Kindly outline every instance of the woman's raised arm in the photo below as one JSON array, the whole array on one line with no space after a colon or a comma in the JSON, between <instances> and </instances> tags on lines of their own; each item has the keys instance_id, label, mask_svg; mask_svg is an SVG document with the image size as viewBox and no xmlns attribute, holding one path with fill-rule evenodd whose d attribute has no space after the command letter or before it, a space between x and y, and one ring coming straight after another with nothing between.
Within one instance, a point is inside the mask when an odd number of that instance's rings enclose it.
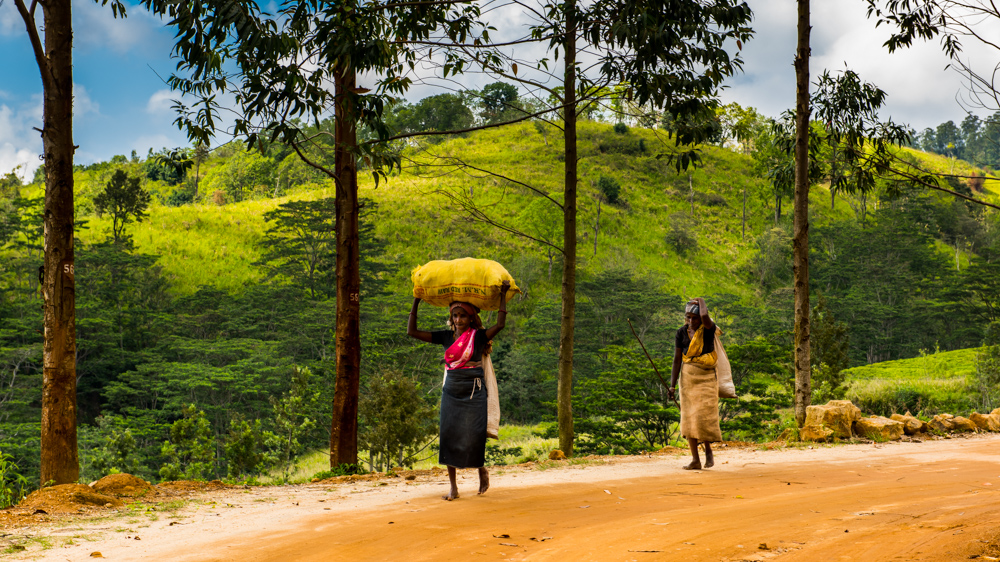
<instances>
[{"instance_id":1,"label":"woman's raised arm","mask_svg":"<svg viewBox=\"0 0 1000 562\"><path fill-rule=\"evenodd\" d=\"M701 318L702 325L707 329L711 329L715 326L714 323L710 317L704 298L698 296L696 299L699 309L699 313Z\"/></svg>"},{"instance_id":2,"label":"woman's raised arm","mask_svg":"<svg viewBox=\"0 0 1000 562\"><path fill-rule=\"evenodd\" d=\"M504 281L501 286L500 299L500 304L498 312L497 323L493 326L486 329L486 333L487 339L493 339L505 326L507 312L506 307L506 294L510 287L510 281Z\"/></svg>"},{"instance_id":3,"label":"woman's raised arm","mask_svg":"<svg viewBox=\"0 0 1000 562\"><path fill-rule=\"evenodd\" d=\"M432 332L417 330L417 312L420 301L420 298L415 298L408 319L407 334L411 337L428 343L432 342Z\"/></svg>"}]
</instances>

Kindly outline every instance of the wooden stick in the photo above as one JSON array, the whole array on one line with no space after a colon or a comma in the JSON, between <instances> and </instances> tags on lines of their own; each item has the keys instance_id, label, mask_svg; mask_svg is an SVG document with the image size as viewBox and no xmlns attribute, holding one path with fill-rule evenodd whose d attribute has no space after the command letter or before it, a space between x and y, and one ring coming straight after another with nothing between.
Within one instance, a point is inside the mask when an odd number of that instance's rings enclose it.
<instances>
[{"instance_id":1,"label":"wooden stick","mask_svg":"<svg viewBox=\"0 0 1000 562\"><path fill-rule=\"evenodd\" d=\"M664 387L668 389L670 388L669 384L665 380L659 372L657 367L645 347L641 339L636 332L629 319L626 319L634 336L637 340L654 369L654 371L657 375ZM675 398L674 403L678 405L678 409L680 407Z\"/></svg>"}]
</instances>

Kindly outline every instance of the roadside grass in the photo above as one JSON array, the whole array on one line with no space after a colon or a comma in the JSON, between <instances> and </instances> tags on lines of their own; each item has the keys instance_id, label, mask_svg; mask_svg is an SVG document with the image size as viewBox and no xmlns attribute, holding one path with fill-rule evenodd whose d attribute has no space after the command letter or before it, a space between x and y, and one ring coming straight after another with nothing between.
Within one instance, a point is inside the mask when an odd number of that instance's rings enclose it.
<instances>
[{"instance_id":1,"label":"roadside grass","mask_svg":"<svg viewBox=\"0 0 1000 562\"><path fill-rule=\"evenodd\" d=\"M499 441L488 440L487 466L496 466L547 461L549 453L552 449L558 448L558 438L546 439L535 434L541 431L541 424L532 426L516 425L501 425ZM257 479L261 485L277 485L287 483L308 483L316 474L330 470L328 451L317 450L300 455L296 460L286 479L284 470L275 469ZM424 470L438 466L436 450L429 446L413 465L411 469ZM358 463L368 471L369 466L367 457L362 452ZM495 451L490 458L490 450Z\"/></svg>"},{"instance_id":2,"label":"roadside grass","mask_svg":"<svg viewBox=\"0 0 1000 562\"><path fill-rule=\"evenodd\" d=\"M865 412L886 415L908 412L929 416L942 412L956 414L966 412L971 406L969 387L976 369L976 357L979 347L952 351L927 353L914 358L879 363L852 368L844 371L847 387L845 398L851 401Z\"/></svg>"}]
</instances>

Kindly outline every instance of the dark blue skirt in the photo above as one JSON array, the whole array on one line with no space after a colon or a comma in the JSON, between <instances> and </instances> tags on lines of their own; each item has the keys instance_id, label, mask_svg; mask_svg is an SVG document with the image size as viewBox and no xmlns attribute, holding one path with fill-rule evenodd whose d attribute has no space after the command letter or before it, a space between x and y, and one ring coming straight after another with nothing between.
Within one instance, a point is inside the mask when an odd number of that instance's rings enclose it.
<instances>
[{"instance_id":1,"label":"dark blue skirt","mask_svg":"<svg viewBox=\"0 0 1000 562\"><path fill-rule=\"evenodd\" d=\"M482 368L448 370L443 390L440 412L439 457L439 464L460 468L476 468L484 466L487 434L487 392Z\"/></svg>"}]
</instances>

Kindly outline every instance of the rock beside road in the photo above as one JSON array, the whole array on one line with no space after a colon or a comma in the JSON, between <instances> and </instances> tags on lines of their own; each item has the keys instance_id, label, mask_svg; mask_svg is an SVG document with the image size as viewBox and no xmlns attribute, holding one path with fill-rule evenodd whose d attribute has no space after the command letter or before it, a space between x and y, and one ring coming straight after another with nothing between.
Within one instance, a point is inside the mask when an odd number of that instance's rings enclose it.
<instances>
[{"instance_id":1,"label":"rock beside road","mask_svg":"<svg viewBox=\"0 0 1000 562\"><path fill-rule=\"evenodd\" d=\"M824 427L832 432L832 436L836 438L850 438L853 433L852 429L853 423L862 417L860 410L849 401L843 400L835 400L823 405L816 405L808 406L806 410L806 418L805 427L812 426ZM817 435L824 432L814 433L811 435Z\"/></svg>"},{"instance_id":2,"label":"rock beside road","mask_svg":"<svg viewBox=\"0 0 1000 562\"><path fill-rule=\"evenodd\" d=\"M940 432L945 433L953 431L955 428L953 421L954 416L950 414L937 414L928 423L929 427L934 430Z\"/></svg>"},{"instance_id":3,"label":"rock beside road","mask_svg":"<svg viewBox=\"0 0 1000 562\"><path fill-rule=\"evenodd\" d=\"M954 428L953 431L958 432L978 432L978 426L973 421L968 418L960 416L955 416L950 420Z\"/></svg>"},{"instance_id":4,"label":"rock beside road","mask_svg":"<svg viewBox=\"0 0 1000 562\"><path fill-rule=\"evenodd\" d=\"M802 441L823 442L833 439L835 432L824 425L815 423L811 424L808 423L799 430L799 436Z\"/></svg>"},{"instance_id":5,"label":"rock beside road","mask_svg":"<svg viewBox=\"0 0 1000 562\"><path fill-rule=\"evenodd\" d=\"M1000 415L996 414L982 414L975 412L970 415L969 418L982 431L996 432L1000 431Z\"/></svg>"},{"instance_id":6,"label":"rock beside road","mask_svg":"<svg viewBox=\"0 0 1000 562\"><path fill-rule=\"evenodd\" d=\"M859 419L854 424L854 429L857 435L878 441L891 441L900 439L904 433L905 425L904 423L880 416L871 416L873 417Z\"/></svg>"},{"instance_id":7,"label":"rock beside road","mask_svg":"<svg viewBox=\"0 0 1000 562\"><path fill-rule=\"evenodd\" d=\"M907 412L907 414L893 414L889 419L902 423L905 435L915 435L926 431L927 424Z\"/></svg>"}]
</instances>

